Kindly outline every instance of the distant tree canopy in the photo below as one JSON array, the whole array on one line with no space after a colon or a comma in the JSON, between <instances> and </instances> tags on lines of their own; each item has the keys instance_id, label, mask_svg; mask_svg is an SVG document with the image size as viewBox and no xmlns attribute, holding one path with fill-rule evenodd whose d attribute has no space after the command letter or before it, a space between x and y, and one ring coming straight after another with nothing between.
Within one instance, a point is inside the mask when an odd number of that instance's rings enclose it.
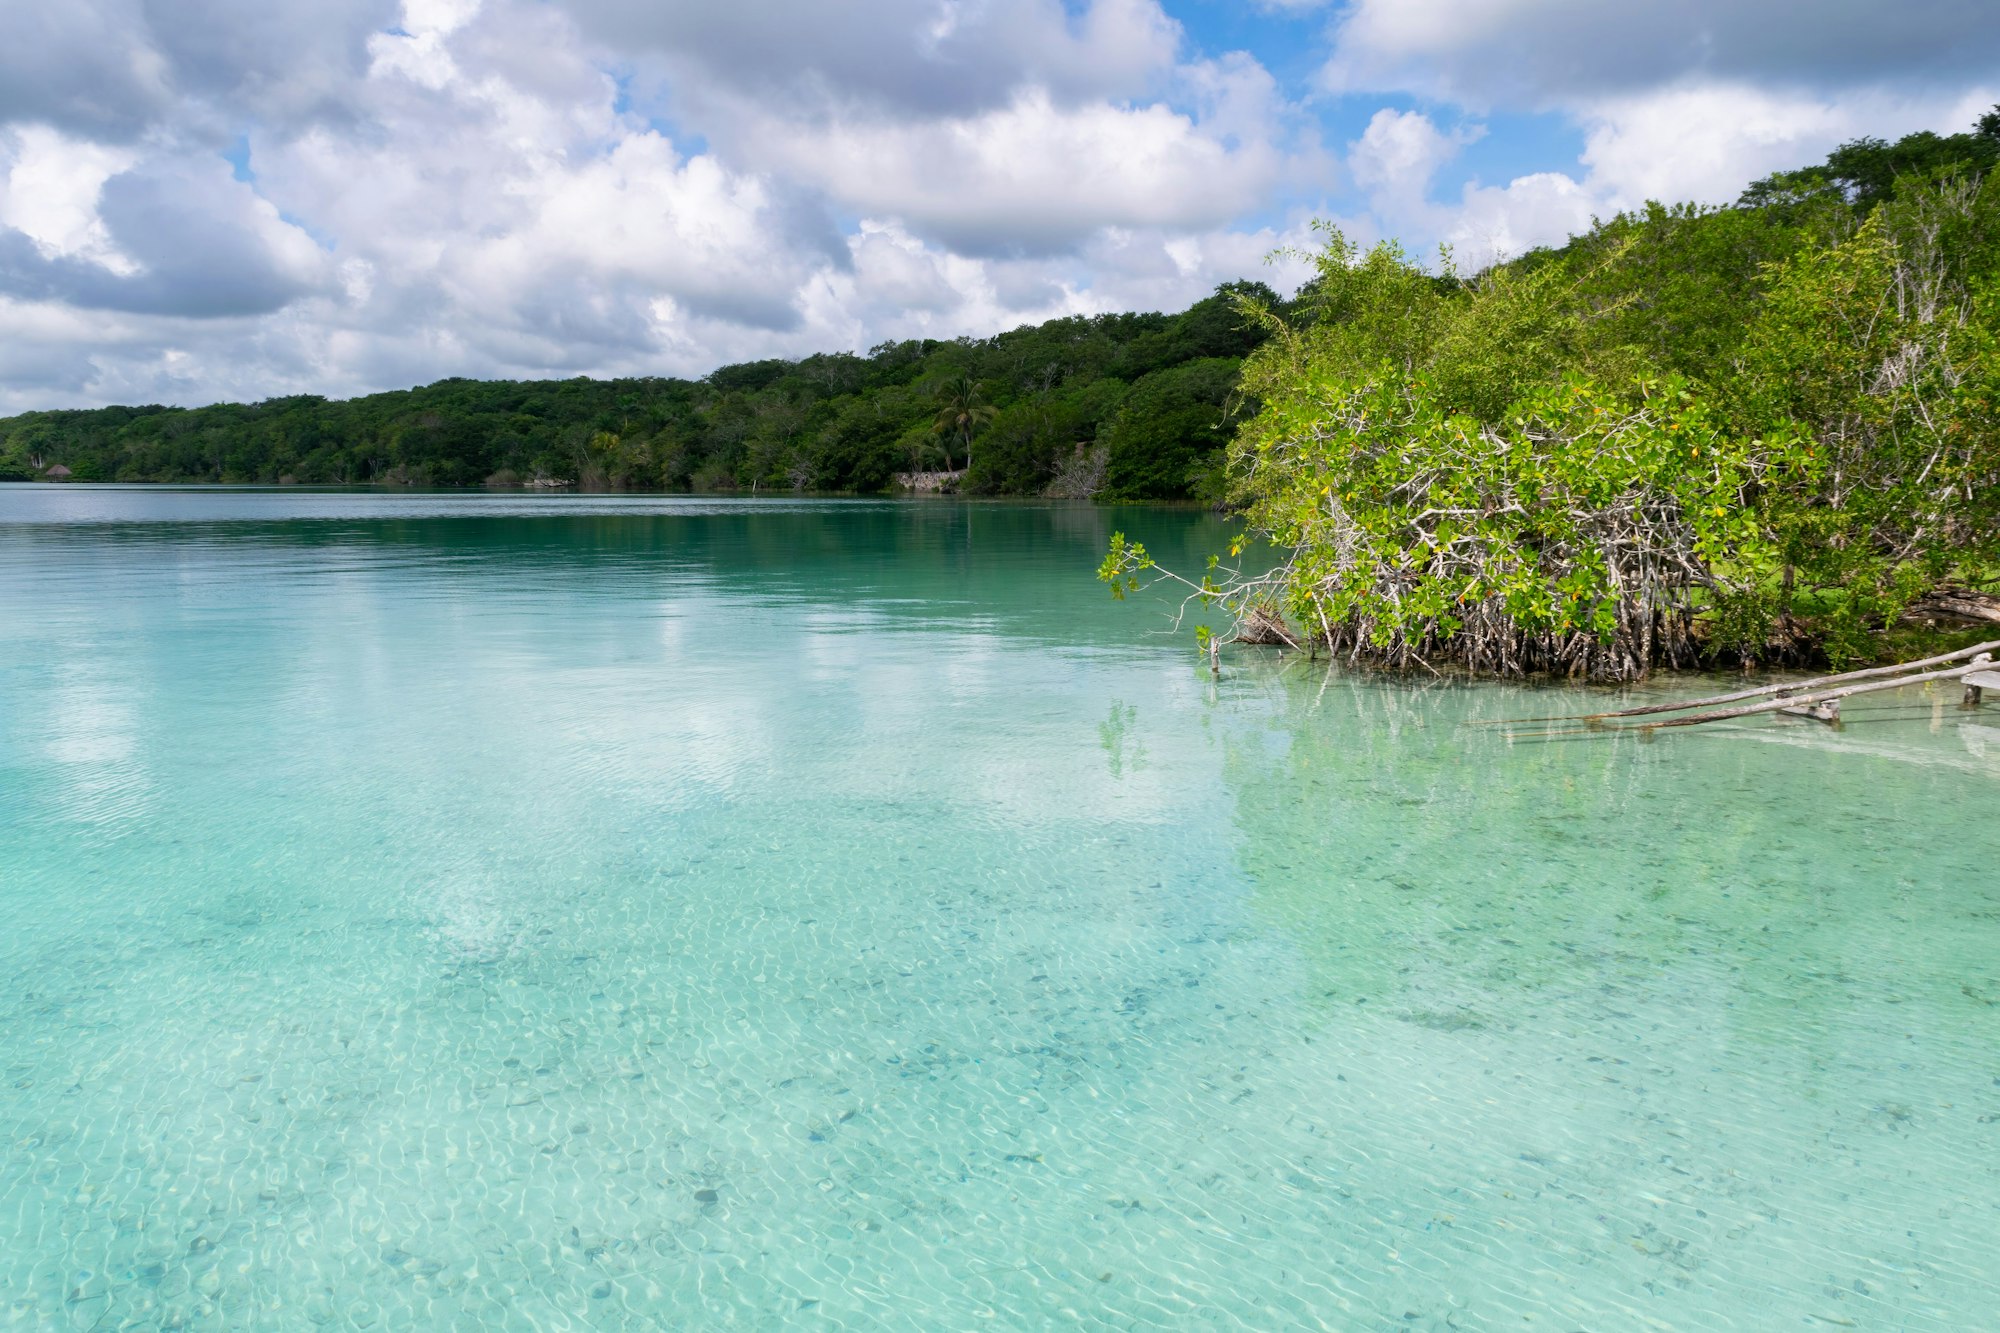
<instances>
[{"instance_id":1,"label":"distant tree canopy","mask_svg":"<svg viewBox=\"0 0 2000 1333\"><path fill-rule=\"evenodd\" d=\"M598 488L884 490L896 473L970 464L962 489L987 494L1038 494L1077 451L1115 438L1118 461L1106 494L1174 500L1216 485L1237 369L1268 335L1240 313L1241 298L1281 307L1277 294L1261 283L1232 283L1182 313L1072 316L982 339L885 343L862 355L839 353L726 365L699 381L661 378L524 382L461 379L338 402L310 395L191 409L154 406L35 412L0 421L0 479L30 479L60 463L78 480L504 485L550 480Z\"/></svg>"},{"instance_id":2,"label":"distant tree canopy","mask_svg":"<svg viewBox=\"0 0 2000 1333\"><path fill-rule=\"evenodd\" d=\"M1749 208L1794 203L1832 195L1864 212L1893 197L1902 188L1988 172L2000 158L2000 107L1981 116L1971 132L1943 136L1927 131L1915 132L1893 143L1867 136L1841 145L1821 165L1769 175L1747 187L1738 203Z\"/></svg>"}]
</instances>

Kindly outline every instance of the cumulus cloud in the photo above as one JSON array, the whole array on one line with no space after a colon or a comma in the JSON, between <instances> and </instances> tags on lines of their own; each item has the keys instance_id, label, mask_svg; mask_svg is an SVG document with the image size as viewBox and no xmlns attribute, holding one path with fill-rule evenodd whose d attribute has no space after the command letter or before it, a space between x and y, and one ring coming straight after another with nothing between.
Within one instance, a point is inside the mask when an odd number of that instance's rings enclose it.
<instances>
[{"instance_id":1,"label":"cumulus cloud","mask_svg":"<svg viewBox=\"0 0 2000 1333\"><path fill-rule=\"evenodd\" d=\"M1089 0L1075 10L1058 0L877 0L864 4L799 4L792 0L737 0L729 4L658 4L648 0L570 0L570 8L585 31L635 64L656 60L673 74L669 97L697 115L721 98L752 97L784 113L835 106L926 116L964 117L1007 105L1024 84L1043 88L1060 102L1143 95L1172 67L1181 39L1180 27L1152 0ZM712 128L727 137L730 125L721 120Z\"/></svg>"},{"instance_id":2,"label":"cumulus cloud","mask_svg":"<svg viewBox=\"0 0 2000 1333\"><path fill-rule=\"evenodd\" d=\"M1819 93L1711 83L1669 86L1642 95L1610 97L1592 103L1579 117L1588 128L1582 162L1605 188L1622 201L1688 198L1714 202L1732 200L1749 179L1817 160L1838 143L1867 134L1893 138L1922 129L1963 130L2000 95L2000 77L1982 87L1865 88Z\"/></svg>"},{"instance_id":3,"label":"cumulus cloud","mask_svg":"<svg viewBox=\"0 0 2000 1333\"><path fill-rule=\"evenodd\" d=\"M1338 19L1334 53L1323 74L1327 86L1344 91L1405 91L1477 109L1562 107L1593 98L1623 96L1681 81L1821 90L1929 81L1957 84L1989 77L2000 62L2000 29L1988 0L1820 0L1809 6L1754 0L1633 0L1611 5L1593 0L1351 0Z\"/></svg>"},{"instance_id":4,"label":"cumulus cloud","mask_svg":"<svg viewBox=\"0 0 2000 1333\"><path fill-rule=\"evenodd\" d=\"M745 167L807 185L852 214L893 216L930 239L980 254L1068 251L1103 226L1214 227L1268 196L1281 178L1325 172L1313 151L1284 143L1287 109L1266 69L1240 52L1217 59L1180 59L1180 28L1151 0L1096 0L1073 12L1057 0L891 0L868 7L803 7L762 0L736 6L638 6L619 0L578 0L585 29L616 37L635 69L667 69L661 101L672 119L701 125L711 145Z\"/></svg>"},{"instance_id":5,"label":"cumulus cloud","mask_svg":"<svg viewBox=\"0 0 2000 1333\"><path fill-rule=\"evenodd\" d=\"M1349 145L1348 163L1356 184L1368 194L1369 216L1349 232L1363 243L1389 233L1420 253L1432 242L1451 248L1455 264L1475 269L1548 240L1560 238L1588 226L1598 199L1584 186L1561 173L1541 173L1520 177L1502 188L1466 183L1455 200L1436 198L1435 177L1468 145L1486 133L1480 124L1461 124L1448 132L1438 127L1426 113L1385 108L1374 115L1360 138Z\"/></svg>"},{"instance_id":6,"label":"cumulus cloud","mask_svg":"<svg viewBox=\"0 0 2000 1333\"><path fill-rule=\"evenodd\" d=\"M1517 177L1501 188L1468 183L1455 205L1444 210L1436 230L1442 244L1449 247L1461 271L1475 271L1491 263L1520 254L1534 246L1557 243L1588 228L1594 218L1617 213L1592 187L1560 172L1541 172Z\"/></svg>"},{"instance_id":7,"label":"cumulus cloud","mask_svg":"<svg viewBox=\"0 0 2000 1333\"><path fill-rule=\"evenodd\" d=\"M273 312L314 288L323 273L322 255L309 237L280 218L275 208L233 179L226 164L216 158L152 155L135 161L128 155L82 145L72 154L63 140L48 134L19 134L0 209L0 288L19 296L88 308L181 315L192 319Z\"/></svg>"},{"instance_id":8,"label":"cumulus cloud","mask_svg":"<svg viewBox=\"0 0 2000 1333\"><path fill-rule=\"evenodd\" d=\"M80 257L90 259L120 275L134 271L132 260L118 252L98 211L98 199L106 181L136 164L139 155L131 150L73 139L44 125L30 125L0 133L0 227L31 239L43 257Z\"/></svg>"},{"instance_id":9,"label":"cumulus cloud","mask_svg":"<svg viewBox=\"0 0 2000 1333\"><path fill-rule=\"evenodd\" d=\"M365 65L366 35L396 21L396 0L318 0L302 6L259 0L74 0L65 4L9 4L7 41L0 44L0 122L35 122L102 139L128 142L168 122L181 133L224 133L231 113L252 112L272 124L338 113L354 78Z\"/></svg>"},{"instance_id":10,"label":"cumulus cloud","mask_svg":"<svg viewBox=\"0 0 2000 1333\"><path fill-rule=\"evenodd\" d=\"M1465 146L1483 136L1483 126L1464 125L1449 133L1440 130L1425 113L1386 108L1375 113L1360 139L1349 146L1348 164L1355 183L1370 194L1377 212L1392 221L1424 212L1433 176Z\"/></svg>"},{"instance_id":11,"label":"cumulus cloud","mask_svg":"<svg viewBox=\"0 0 2000 1333\"><path fill-rule=\"evenodd\" d=\"M772 121L758 127L759 159L859 211L893 215L956 248L978 253L1064 250L1103 226L1213 227L1224 223L1273 185L1280 157L1266 144L1230 149L1191 118L1164 105L1058 107L1044 89L1025 89L1008 105L972 117L913 122L843 120L802 127Z\"/></svg>"}]
</instances>

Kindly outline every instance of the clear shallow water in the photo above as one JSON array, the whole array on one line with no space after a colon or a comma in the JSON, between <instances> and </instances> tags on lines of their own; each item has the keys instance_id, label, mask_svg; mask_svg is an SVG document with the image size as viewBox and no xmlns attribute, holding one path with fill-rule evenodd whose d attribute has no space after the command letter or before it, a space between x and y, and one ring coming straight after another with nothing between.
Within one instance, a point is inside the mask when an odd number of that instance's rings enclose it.
<instances>
[{"instance_id":1,"label":"clear shallow water","mask_svg":"<svg viewBox=\"0 0 2000 1333\"><path fill-rule=\"evenodd\" d=\"M1201 515L1075 508L0 487L0 1326L125 1328L1202 1327L1390 1329L1961 1329L1993 1325L2000 1249L2000 710L1964 716L1939 699L1877 705L1842 732L1772 720L1638 742L1514 743L1463 721L1570 709L1571 692L1395 683L1246 658L1213 683L1147 603L1111 604L1089 571L1114 525L1187 562L1219 544Z\"/></svg>"}]
</instances>

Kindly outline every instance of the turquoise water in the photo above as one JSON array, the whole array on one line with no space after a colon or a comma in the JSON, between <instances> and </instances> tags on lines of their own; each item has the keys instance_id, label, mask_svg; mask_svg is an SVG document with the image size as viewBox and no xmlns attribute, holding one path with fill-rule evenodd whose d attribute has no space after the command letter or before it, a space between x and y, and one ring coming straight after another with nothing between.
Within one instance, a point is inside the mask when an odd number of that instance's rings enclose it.
<instances>
[{"instance_id":1,"label":"turquoise water","mask_svg":"<svg viewBox=\"0 0 2000 1333\"><path fill-rule=\"evenodd\" d=\"M1114 525L1185 562L1219 544L1214 521L1191 513L1021 506L0 487L0 1327L233 1329L1012 1328L1705 1329L1993 1327L2000 1300L2000 707L1965 715L1944 695L1871 703L1843 730L1769 719L1681 734L1528 744L1461 722L1562 710L1603 695L1374 679L1244 655L1212 681L1152 602L1111 603L1089 573Z\"/></svg>"}]
</instances>

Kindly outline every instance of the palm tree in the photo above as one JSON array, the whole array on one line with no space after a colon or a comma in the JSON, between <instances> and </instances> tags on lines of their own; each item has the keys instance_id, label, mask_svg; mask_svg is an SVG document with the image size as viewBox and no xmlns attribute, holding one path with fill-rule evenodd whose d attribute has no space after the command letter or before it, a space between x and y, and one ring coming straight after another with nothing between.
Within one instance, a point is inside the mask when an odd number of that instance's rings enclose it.
<instances>
[{"instance_id":1,"label":"palm tree","mask_svg":"<svg viewBox=\"0 0 2000 1333\"><path fill-rule=\"evenodd\" d=\"M939 407L932 431L944 442L947 470L952 472L951 441L955 438L963 443L968 468L970 464L972 439L977 429L997 417L998 409L984 402L980 386L969 373L961 373L937 386L936 395Z\"/></svg>"}]
</instances>

